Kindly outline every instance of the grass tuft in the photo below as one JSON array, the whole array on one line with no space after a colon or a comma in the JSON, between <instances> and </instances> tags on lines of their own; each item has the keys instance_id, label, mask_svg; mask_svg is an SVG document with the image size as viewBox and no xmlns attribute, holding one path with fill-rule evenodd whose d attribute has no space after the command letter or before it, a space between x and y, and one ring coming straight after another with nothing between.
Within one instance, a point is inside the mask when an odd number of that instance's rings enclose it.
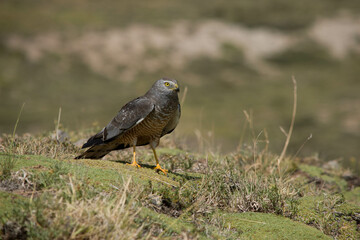
<instances>
[{"instance_id":1,"label":"grass tuft","mask_svg":"<svg viewBox=\"0 0 360 240\"><path fill-rule=\"evenodd\" d=\"M34 136L28 134L14 137L15 164L9 178L0 182L0 226L2 238L31 239L51 238L98 239L130 239L134 238L143 239L183 238L194 239L249 239L253 236L271 235L276 236L278 229L271 226L289 225L285 230L289 236L294 236L303 230L312 236L325 239L327 235L340 239L358 237L359 208L347 201L357 202L357 190L347 192L356 182L356 178L347 174L347 178L342 178L343 170L332 171L309 165L312 160L284 157L278 169L278 156L269 152L267 138L264 130L265 141L259 138L259 134L250 126L254 138L249 145L244 144L235 152L224 155L208 152L204 154L188 152L177 148L171 142L158 149L159 158L163 165L170 170L167 177L153 171L154 160L148 148L138 148L138 159L143 168L135 169L124 164L131 158L131 151L123 151L111 154L102 160L72 160L79 150L70 141L60 142L48 135ZM4 136L0 148L7 149L11 148L12 136ZM0 155L1 162L8 155Z\"/></svg>"},{"instance_id":2,"label":"grass tuft","mask_svg":"<svg viewBox=\"0 0 360 240\"><path fill-rule=\"evenodd\" d=\"M7 153L7 157L2 161L0 163L0 170L1 174L0 176L0 180L4 180L9 178L11 175L12 169L14 168L16 159L13 157L14 151L14 146L15 136L16 131L20 118L21 114L25 105L25 103L24 102L21 108L16 121L8 148L5 148L5 152Z\"/></svg>"}]
</instances>

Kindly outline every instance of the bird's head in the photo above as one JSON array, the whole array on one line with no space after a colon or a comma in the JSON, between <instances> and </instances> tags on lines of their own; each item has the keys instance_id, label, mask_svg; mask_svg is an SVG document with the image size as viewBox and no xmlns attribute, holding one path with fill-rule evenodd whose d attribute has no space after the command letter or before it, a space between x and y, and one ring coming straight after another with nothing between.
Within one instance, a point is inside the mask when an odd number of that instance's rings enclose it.
<instances>
[{"instance_id":1,"label":"bird's head","mask_svg":"<svg viewBox=\"0 0 360 240\"><path fill-rule=\"evenodd\" d=\"M173 93L177 93L180 91L177 80L173 79L165 78L163 78L159 80L153 85L153 89L155 87L157 91L161 91L161 92L170 94Z\"/></svg>"}]
</instances>

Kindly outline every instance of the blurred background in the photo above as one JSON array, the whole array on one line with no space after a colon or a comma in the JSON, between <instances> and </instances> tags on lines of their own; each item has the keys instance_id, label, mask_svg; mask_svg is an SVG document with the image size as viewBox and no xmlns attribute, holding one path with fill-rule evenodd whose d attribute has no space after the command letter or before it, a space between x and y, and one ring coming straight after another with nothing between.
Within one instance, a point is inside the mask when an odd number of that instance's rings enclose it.
<instances>
[{"instance_id":1,"label":"blurred background","mask_svg":"<svg viewBox=\"0 0 360 240\"><path fill-rule=\"evenodd\" d=\"M307 0L299 1L275 0L227 0L172 1L162 0L77 1L63 0L48 1L42 0L33 1L1 0L0 5L0 133L12 132L22 104L26 102L16 133L41 133L54 130L60 106L62 126L70 131L87 129L97 125L99 129L110 121L124 103L144 93L154 81L164 76L174 78L180 82L182 90L188 89L183 108L183 114L176 134L190 143L195 143L199 137L206 138L208 143L221 152L234 151L240 144L251 143L252 136L258 137L260 143L267 139L271 150L279 154L286 138L279 128L289 129L293 102L292 74L296 77L298 85L298 108L294 130L289 149L289 154L294 154L301 148L299 156L314 156L325 161L336 160L360 173L360 0ZM252 117L253 131L246 126L245 110ZM311 134L311 139L301 147Z\"/></svg>"}]
</instances>

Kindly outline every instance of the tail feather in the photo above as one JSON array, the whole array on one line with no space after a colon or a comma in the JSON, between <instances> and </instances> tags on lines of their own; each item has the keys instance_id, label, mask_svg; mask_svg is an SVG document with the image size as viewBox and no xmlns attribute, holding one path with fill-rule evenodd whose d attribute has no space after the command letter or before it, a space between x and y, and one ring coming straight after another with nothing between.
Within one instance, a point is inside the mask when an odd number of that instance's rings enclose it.
<instances>
[{"instance_id":1,"label":"tail feather","mask_svg":"<svg viewBox=\"0 0 360 240\"><path fill-rule=\"evenodd\" d=\"M106 146L102 145L96 145L91 147L83 153L76 157L75 159L81 159L85 158L90 159L99 159L103 157L111 151L113 150L111 150L106 148Z\"/></svg>"},{"instance_id":2,"label":"tail feather","mask_svg":"<svg viewBox=\"0 0 360 240\"><path fill-rule=\"evenodd\" d=\"M96 145L92 146L87 150L83 153L76 157L75 159L85 159L83 158L90 159L99 159L103 157L109 153L114 150L121 150L126 148L130 146L122 144L115 145L115 146L111 144L108 145L104 144L99 144L101 145Z\"/></svg>"},{"instance_id":3,"label":"tail feather","mask_svg":"<svg viewBox=\"0 0 360 240\"><path fill-rule=\"evenodd\" d=\"M102 144L103 142L104 144L102 132L100 132L93 136L88 139L86 143L81 147L84 148L85 148L93 146Z\"/></svg>"}]
</instances>

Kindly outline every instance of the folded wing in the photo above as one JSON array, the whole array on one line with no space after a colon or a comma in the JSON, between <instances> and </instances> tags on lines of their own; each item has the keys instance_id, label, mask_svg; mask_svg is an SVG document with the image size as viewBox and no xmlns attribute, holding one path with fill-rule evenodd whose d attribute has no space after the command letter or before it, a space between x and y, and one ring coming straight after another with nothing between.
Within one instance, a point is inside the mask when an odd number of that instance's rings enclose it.
<instances>
[{"instance_id":1,"label":"folded wing","mask_svg":"<svg viewBox=\"0 0 360 240\"><path fill-rule=\"evenodd\" d=\"M121 109L117 115L113 118L109 124L98 133L88 139L88 141L81 148L85 148L105 143L115 138L120 136L130 129L137 125L151 113L154 109L154 105L150 99L144 97L140 97L133 100L128 103L123 107Z\"/></svg>"}]
</instances>

